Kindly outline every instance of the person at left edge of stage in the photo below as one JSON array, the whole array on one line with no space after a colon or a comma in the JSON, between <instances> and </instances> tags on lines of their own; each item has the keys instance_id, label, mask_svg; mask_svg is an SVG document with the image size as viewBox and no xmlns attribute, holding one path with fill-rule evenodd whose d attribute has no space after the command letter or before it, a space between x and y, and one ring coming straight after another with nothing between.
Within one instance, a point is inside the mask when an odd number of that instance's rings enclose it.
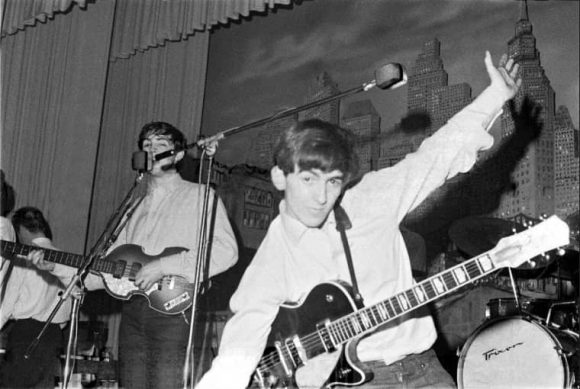
<instances>
[{"instance_id":1,"label":"person at left edge of stage","mask_svg":"<svg viewBox=\"0 0 580 389\"><path fill-rule=\"evenodd\" d=\"M63 329L70 319L71 299L65 300L42 335L35 349L29 351L28 348L40 333L51 313L59 301L59 293L65 290L65 286L58 277L39 270L22 258L13 257L14 267L7 278L0 310L0 327L8 327L6 360L0 366L0 388L41 388L54 387L56 374L60 366L59 357L63 347ZM40 210L34 207L27 206L16 210L12 217L12 223L19 243L30 246L36 246L47 249L56 250L52 242L52 234L49 224Z\"/></svg>"},{"instance_id":2,"label":"person at left edge of stage","mask_svg":"<svg viewBox=\"0 0 580 389\"><path fill-rule=\"evenodd\" d=\"M148 290L165 275L179 275L193 282L197 260L198 235L204 186L184 180L179 173L185 153L186 140L182 132L169 123L156 121L148 123L143 126L138 138L138 148L154 156L172 150L179 150L172 155L158 161L153 161L151 169L145 173L142 183L145 195L107 253L125 244L133 244L141 246L146 254L153 256L161 253L167 248L179 246L188 250L179 253L156 258L147 263L137 272L134 284L142 290ZM190 309L179 315L166 315L151 309L144 298L135 297L123 302L119 340L120 385L126 389L137 389L178 388L183 386L183 373L189 330ZM210 242L209 278L234 266L238 255L237 243L223 204L211 189L209 210L215 209L215 220ZM30 259L38 266L54 273L63 279L71 276L71 272L65 268L48 264L39 257ZM89 274L85 281L88 290L104 287L97 276Z\"/></svg>"}]
</instances>

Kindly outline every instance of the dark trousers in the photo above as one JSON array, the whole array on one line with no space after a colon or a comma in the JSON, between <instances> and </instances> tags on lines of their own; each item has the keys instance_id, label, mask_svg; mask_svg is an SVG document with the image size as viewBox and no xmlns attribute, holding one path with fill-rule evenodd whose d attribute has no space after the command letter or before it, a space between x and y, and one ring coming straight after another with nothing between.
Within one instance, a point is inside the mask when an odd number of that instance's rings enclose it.
<instances>
[{"instance_id":1,"label":"dark trousers","mask_svg":"<svg viewBox=\"0 0 580 389\"><path fill-rule=\"evenodd\" d=\"M124 303L120 327L119 342L120 386L126 389L136 389L179 388L183 387L183 370L189 333L189 325L185 319L189 320L192 312L188 309L184 315L165 315L157 312L149 307L145 298L135 297ZM194 338L194 358L195 366L194 371L198 371L201 364L210 365L206 359L211 359L211 353L200 348L200 344L204 344L203 339L203 325L197 325L195 329L200 329Z\"/></svg>"},{"instance_id":2,"label":"dark trousers","mask_svg":"<svg viewBox=\"0 0 580 389\"><path fill-rule=\"evenodd\" d=\"M414 354L390 365L386 365L381 361L365 362L366 367L374 373L374 377L372 381L358 387L356 389L374 389L395 388L399 389L414 388L456 388L456 384L451 376L442 366L433 350L429 350L419 354Z\"/></svg>"},{"instance_id":3,"label":"dark trousers","mask_svg":"<svg viewBox=\"0 0 580 389\"><path fill-rule=\"evenodd\" d=\"M51 324L41 338L37 346L27 359L23 358L27 349L31 343L37 336L45 323L31 319L17 320L11 323L7 337L5 361L0 362L0 388L55 388L55 376L58 372L60 367L59 358L63 344L62 331L59 325Z\"/></svg>"}]
</instances>

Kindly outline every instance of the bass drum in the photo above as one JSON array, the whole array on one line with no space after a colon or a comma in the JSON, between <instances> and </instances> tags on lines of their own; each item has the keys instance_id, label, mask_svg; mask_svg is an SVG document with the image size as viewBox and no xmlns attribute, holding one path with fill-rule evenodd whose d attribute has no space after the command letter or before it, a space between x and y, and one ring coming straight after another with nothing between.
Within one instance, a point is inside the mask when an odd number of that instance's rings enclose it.
<instances>
[{"instance_id":1,"label":"bass drum","mask_svg":"<svg viewBox=\"0 0 580 389\"><path fill-rule=\"evenodd\" d=\"M513 316L487 321L482 325L468 338L460 354L457 373L457 383L459 388L570 388L574 383L574 376L569 365L575 365L569 360L573 355L579 334L548 328L527 317Z\"/></svg>"}]
</instances>

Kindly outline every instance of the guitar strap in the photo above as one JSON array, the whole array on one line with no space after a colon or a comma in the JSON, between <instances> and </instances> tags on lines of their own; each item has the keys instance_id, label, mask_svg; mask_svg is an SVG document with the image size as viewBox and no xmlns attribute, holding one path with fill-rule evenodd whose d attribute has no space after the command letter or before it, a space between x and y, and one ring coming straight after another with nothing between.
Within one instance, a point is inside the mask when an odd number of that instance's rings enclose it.
<instances>
[{"instance_id":1,"label":"guitar strap","mask_svg":"<svg viewBox=\"0 0 580 389\"><path fill-rule=\"evenodd\" d=\"M8 267L4 275L0 288L0 306L3 306L2 305L6 291L8 282L9 282L12 271L14 267L14 263L15 259L11 258L8 262Z\"/></svg>"},{"instance_id":2,"label":"guitar strap","mask_svg":"<svg viewBox=\"0 0 580 389\"><path fill-rule=\"evenodd\" d=\"M343 208L337 203L334 209L335 218L336 224L336 229L339 231L341 238L346 258L353 288L354 296L355 300L363 307L363 299L359 291L358 285L356 277L354 270L350 248L346 234L346 230L350 229L352 225L348 216Z\"/></svg>"}]
</instances>

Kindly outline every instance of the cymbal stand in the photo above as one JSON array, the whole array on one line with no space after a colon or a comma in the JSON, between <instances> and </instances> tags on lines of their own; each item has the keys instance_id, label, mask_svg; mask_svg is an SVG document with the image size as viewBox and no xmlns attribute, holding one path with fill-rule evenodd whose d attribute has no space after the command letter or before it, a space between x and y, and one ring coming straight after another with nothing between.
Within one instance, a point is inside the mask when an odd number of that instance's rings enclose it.
<instances>
[{"instance_id":1,"label":"cymbal stand","mask_svg":"<svg viewBox=\"0 0 580 389\"><path fill-rule=\"evenodd\" d=\"M508 268L508 272L509 274L512 291L513 292L516 306L516 309L519 311L521 307L520 305L519 298L519 291L517 290L517 286L514 278L513 273L511 268Z\"/></svg>"},{"instance_id":2,"label":"cymbal stand","mask_svg":"<svg viewBox=\"0 0 580 389\"><path fill-rule=\"evenodd\" d=\"M512 289L512 291L514 295L515 303L517 311L520 311L521 307L519 299L519 292L515 280L512 269L511 267L508 267L508 272ZM512 227L512 232L513 234L517 233L517 230L515 226Z\"/></svg>"},{"instance_id":3,"label":"cymbal stand","mask_svg":"<svg viewBox=\"0 0 580 389\"><path fill-rule=\"evenodd\" d=\"M189 384L194 385L195 375L195 358L193 344L195 329L197 302L202 283L207 274L208 249L210 236L209 229L209 207L210 185L213 166L213 157L217 149L217 140L203 146L200 159L199 176L199 182L203 182L203 162L206 155L208 158L207 175L204 187L202 210L198 235L198 247L195 271L194 275L192 303L191 313L189 321L189 330L188 341L186 351L186 357L183 368L183 388L187 389Z\"/></svg>"}]
</instances>

